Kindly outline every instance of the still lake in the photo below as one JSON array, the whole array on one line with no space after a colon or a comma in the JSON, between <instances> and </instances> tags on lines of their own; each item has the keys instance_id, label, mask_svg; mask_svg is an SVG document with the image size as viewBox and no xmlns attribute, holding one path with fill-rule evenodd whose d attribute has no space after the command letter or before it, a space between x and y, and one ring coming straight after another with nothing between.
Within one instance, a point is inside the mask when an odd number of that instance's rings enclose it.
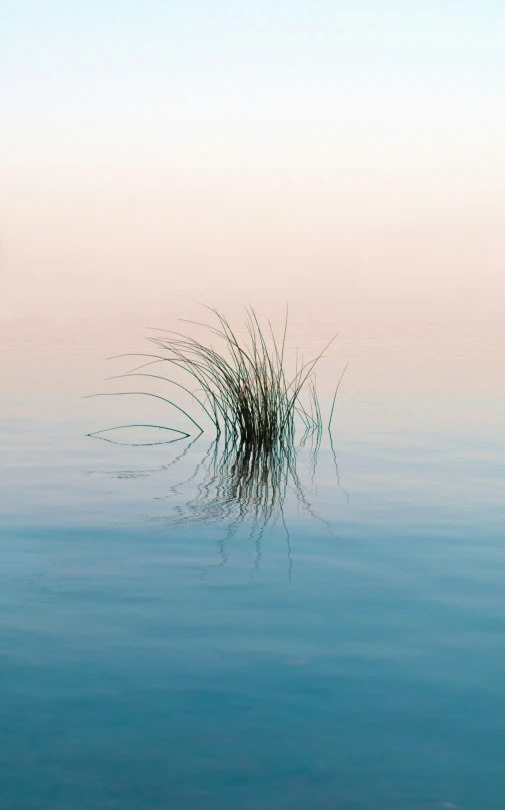
<instances>
[{"instance_id":1,"label":"still lake","mask_svg":"<svg viewBox=\"0 0 505 810\"><path fill-rule=\"evenodd\" d=\"M194 442L132 446L126 442L159 441L158 433L122 435L123 446L85 436L91 431L133 421L182 426L163 405L140 398L81 399L84 394L120 388L102 380L129 367L124 361L105 367L104 357L131 348L143 350L131 325L128 340L105 332L91 342L80 332L44 343L15 334L3 349L0 613L0 805L8 810L384 810L502 810L505 802L505 319L461 320L447 318L434 323L352 324L343 329L320 380L326 407L333 384L348 360L334 418L334 456L325 436L316 463L308 445L298 453L297 482L290 480L279 509L267 520L256 502L232 491L230 467L215 461L210 431ZM329 332L309 322L295 329L294 341L310 350L324 342Z\"/></svg>"}]
</instances>

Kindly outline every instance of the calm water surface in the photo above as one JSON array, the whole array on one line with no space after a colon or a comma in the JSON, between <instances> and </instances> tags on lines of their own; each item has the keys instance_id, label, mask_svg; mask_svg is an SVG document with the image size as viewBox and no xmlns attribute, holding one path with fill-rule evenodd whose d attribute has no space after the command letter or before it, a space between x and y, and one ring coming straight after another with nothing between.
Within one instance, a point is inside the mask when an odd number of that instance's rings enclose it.
<instances>
[{"instance_id":1,"label":"calm water surface","mask_svg":"<svg viewBox=\"0 0 505 810\"><path fill-rule=\"evenodd\" d=\"M230 495L230 469L213 474L209 434L194 443L132 447L86 438L88 431L137 420L181 426L160 404L136 398L79 399L85 393L121 389L101 380L124 367L106 368L102 358L124 348L117 335L84 342L81 334L43 346L19 339L3 349L5 393L2 399L1 580L0 804L9 810L289 810L433 810L443 808L502 810L505 802L505 431L503 358L505 323L498 321L347 328L321 382L324 397L348 359L335 420L335 458L325 440L315 470L309 446L298 457L299 490L291 480L282 507L266 524L255 503Z\"/></svg>"}]
</instances>

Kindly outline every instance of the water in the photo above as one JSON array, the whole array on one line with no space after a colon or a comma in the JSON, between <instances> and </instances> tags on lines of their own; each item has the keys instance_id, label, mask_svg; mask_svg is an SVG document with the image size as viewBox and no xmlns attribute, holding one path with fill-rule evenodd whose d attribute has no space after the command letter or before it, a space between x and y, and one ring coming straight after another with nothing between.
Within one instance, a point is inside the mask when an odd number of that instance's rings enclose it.
<instances>
[{"instance_id":1,"label":"water","mask_svg":"<svg viewBox=\"0 0 505 810\"><path fill-rule=\"evenodd\" d=\"M89 430L141 419L168 422L162 406L144 401L81 400L80 395L105 389L103 356L124 349L121 336L105 331L91 342L78 330L63 342L12 341L5 349L5 393L2 406L1 602L0 795L8 810L120 810L268 810L433 810L441 808L501 810L505 793L505 609L503 359L504 320L457 322L450 319L429 325L354 324L344 328L332 366L320 382L327 403L334 374L349 360L335 419L335 458L325 441L315 469L308 448L300 454L298 469L303 498L293 485L267 526L257 515L255 503L226 498L229 479L211 476L203 461L211 440L142 447L120 446L85 437ZM323 342L306 324L299 344Z\"/></svg>"}]
</instances>

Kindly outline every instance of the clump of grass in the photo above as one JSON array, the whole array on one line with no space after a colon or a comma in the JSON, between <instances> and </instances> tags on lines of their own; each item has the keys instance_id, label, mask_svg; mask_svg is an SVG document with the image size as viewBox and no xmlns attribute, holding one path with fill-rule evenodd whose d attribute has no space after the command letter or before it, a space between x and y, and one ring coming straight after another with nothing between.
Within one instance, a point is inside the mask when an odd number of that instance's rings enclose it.
<instances>
[{"instance_id":1,"label":"clump of grass","mask_svg":"<svg viewBox=\"0 0 505 810\"><path fill-rule=\"evenodd\" d=\"M206 328L212 339L218 339L219 346L209 345L179 332L163 330L162 334L147 338L157 347L159 353L143 355L151 359L126 376L155 363L167 363L186 373L198 385L195 391L175 380L144 372L140 375L163 379L190 393L212 422L218 438L223 435L225 440L246 447L274 448L293 442L297 417L304 426L305 434L321 432L321 412L315 384L314 368L334 338L327 345L320 354L307 362L297 362L292 374L287 372L285 355L288 318L287 312L281 339L276 338L270 320L267 329L262 327L253 308L246 308L246 339L240 341L226 317L213 307L207 307L215 318L214 325L188 321ZM203 432L202 428L188 412L166 399L183 413Z\"/></svg>"}]
</instances>

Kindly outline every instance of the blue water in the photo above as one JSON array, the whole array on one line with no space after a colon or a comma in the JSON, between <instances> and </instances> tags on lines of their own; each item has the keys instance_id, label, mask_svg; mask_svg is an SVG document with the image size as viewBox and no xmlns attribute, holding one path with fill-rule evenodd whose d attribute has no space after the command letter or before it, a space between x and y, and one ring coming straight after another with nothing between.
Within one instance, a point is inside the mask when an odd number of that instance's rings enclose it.
<instances>
[{"instance_id":1,"label":"blue water","mask_svg":"<svg viewBox=\"0 0 505 810\"><path fill-rule=\"evenodd\" d=\"M337 473L329 446L324 444L314 473L308 451L299 455L305 505L291 488L285 498L283 519L258 526L247 508L238 522L210 492L210 509L201 502L201 462L209 443L204 436L176 460L186 446L121 447L85 437L87 429L106 425L112 411L87 412L88 405L66 391L64 374L36 397L32 391L11 391L4 401L0 605L1 609L0 804L9 810L243 810L433 810L443 808L502 810L505 802L505 434L496 382L459 396L457 367L448 391L407 390L401 403L396 392L377 392L375 378L356 350L353 362L361 370L342 395L336 434ZM98 352L95 367L88 368L83 394L101 371Z\"/></svg>"}]
</instances>

